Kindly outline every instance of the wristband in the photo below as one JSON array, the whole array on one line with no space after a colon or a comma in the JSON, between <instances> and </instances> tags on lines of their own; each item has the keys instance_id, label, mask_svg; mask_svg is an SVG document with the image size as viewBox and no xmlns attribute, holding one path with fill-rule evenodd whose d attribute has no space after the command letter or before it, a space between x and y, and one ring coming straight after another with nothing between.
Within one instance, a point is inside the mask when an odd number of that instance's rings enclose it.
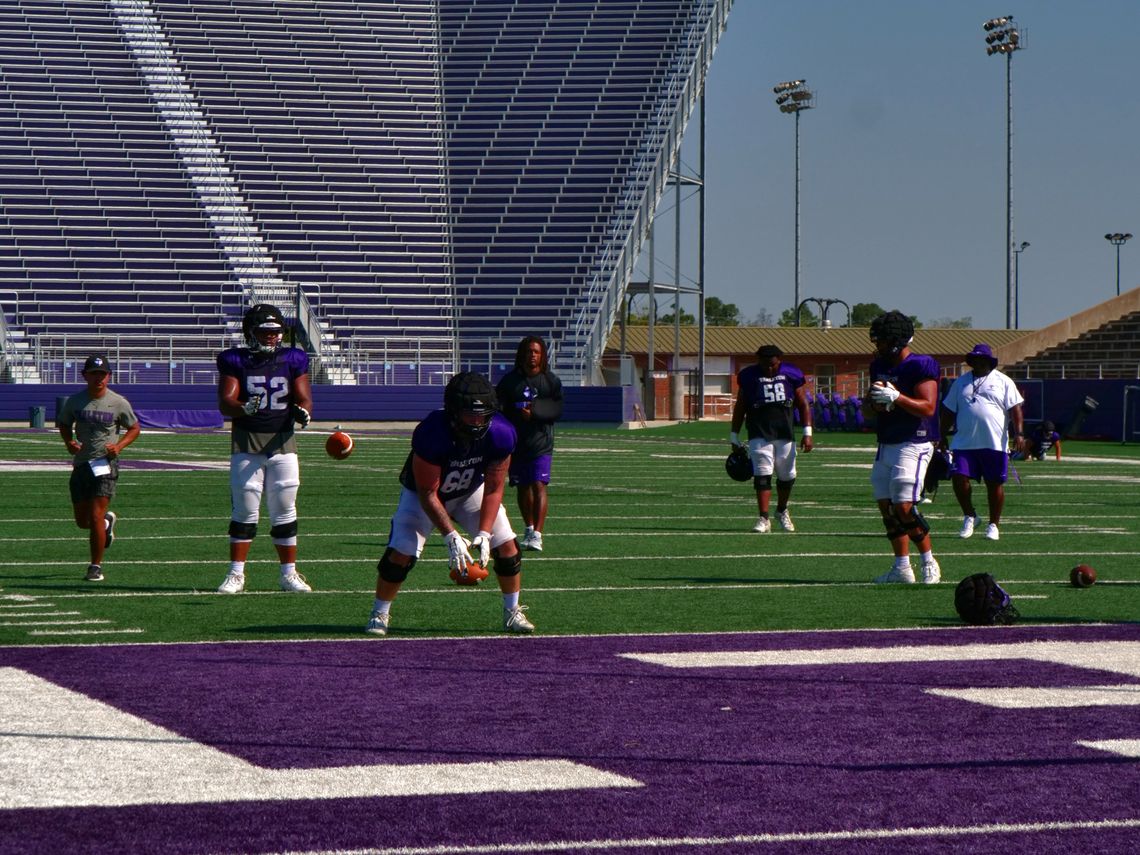
<instances>
[{"instance_id":1,"label":"wristband","mask_svg":"<svg viewBox=\"0 0 1140 855\"><path fill-rule=\"evenodd\" d=\"M812 437L813 433L813 425L805 425L803 428L803 437Z\"/></svg>"}]
</instances>

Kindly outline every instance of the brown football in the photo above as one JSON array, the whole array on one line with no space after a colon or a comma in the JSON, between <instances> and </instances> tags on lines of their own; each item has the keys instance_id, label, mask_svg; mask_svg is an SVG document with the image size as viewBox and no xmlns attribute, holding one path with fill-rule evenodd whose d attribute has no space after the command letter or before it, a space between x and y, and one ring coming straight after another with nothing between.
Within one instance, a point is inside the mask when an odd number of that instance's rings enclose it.
<instances>
[{"instance_id":1,"label":"brown football","mask_svg":"<svg viewBox=\"0 0 1140 855\"><path fill-rule=\"evenodd\" d=\"M1094 568L1085 564L1081 564L1072 568L1070 572L1070 581L1073 586L1079 588L1086 588L1092 586L1096 581L1097 575Z\"/></svg>"},{"instance_id":2,"label":"brown football","mask_svg":"<svg viewBox=\"0 0 1140 855\"><path fill-rule=\"evenodd\" d=\"M326 451L330 457L339 460L346 459L352 453L354 445L352 438L348 434L341 431L336 431L329 436L326 442Z\"/></svg>"}]
</instances>

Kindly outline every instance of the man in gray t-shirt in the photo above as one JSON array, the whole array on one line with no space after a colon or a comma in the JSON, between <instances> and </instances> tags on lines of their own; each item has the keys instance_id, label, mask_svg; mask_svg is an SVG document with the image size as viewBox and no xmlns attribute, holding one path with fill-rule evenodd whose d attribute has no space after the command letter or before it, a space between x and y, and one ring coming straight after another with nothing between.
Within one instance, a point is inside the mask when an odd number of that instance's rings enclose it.
<instances>
[{"instance_id":1,"label":"man in gray t-shirt","mask_svg":"<svg viewBox=\"0 0 1140 855\"><path fill-rule=\"evenodd\" d=\"M67 398L56 418L56 427L73 458L70 491L76 525L89 532L90 560L85 577L86 581L101 581L103 553L113 543L116 515L107 508L116 491L120 455L140 434L140 425L128 399L107 388L112 371L109 362L102 355L92 355L85 361L83 373L87 388Z\"/></svg>"}]
</instances>

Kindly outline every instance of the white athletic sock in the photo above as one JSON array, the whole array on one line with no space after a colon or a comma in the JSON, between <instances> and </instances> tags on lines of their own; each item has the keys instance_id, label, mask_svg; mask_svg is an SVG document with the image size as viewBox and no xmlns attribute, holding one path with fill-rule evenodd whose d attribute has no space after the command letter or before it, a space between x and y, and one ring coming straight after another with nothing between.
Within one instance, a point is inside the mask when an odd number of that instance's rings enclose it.
<instances>
[{"instance_id":1,"label":"white athletic sock","mask_svg":"<svg viewBox=\"0 0 1140 855\"><path fill-rule=\"evenodd\" d=\"M512 610L518 607L519 601L519 592L515 592L513 593L504 593L502 596L504 609L508 610Z\"/></svg>"},{"instance_id":2,"label":"white athletic sock","mask_svg":"<svg viewBox=\"0 0 1140 855\"><path fill-rule=\"evenodd\" d=\"M909 556L901 556L895 558L895 562L894 565L896 569L903 570L911 568L910 560Z\"/></svg>"},{"instance_id":3,"label":"white athletic sock","mask_svg":"<svg viewBox=\"0 0 1140 855\"><path fill-rule=\"evenodd\" d=\"M280 573L282 577L287 576L295 572L296 568L295 563L282 563L280 566Z\"/></svg>"},{"instance_id":4,"label":"white athletic sock","mask_svg":"<svg viewBox=\"0 0 1140 855\"><path fill-rule=\"evenodd\" d=\"M230 568L229 572L231 575L244 576L245 562L243 561L230 561Z\"/></svg>"},{"instance_id":5,"label":"white athletic sock","mask_svg":"<svg viewBox=\"0 0 1140 855\"><path fill-rule=\"evenodd\" d=\"M932 550L921 553L921 559L924 564L929 563L934 560L933 552Z\"/></svg>"},{"instance_id":6,"label":"white athletic sock","mask_svg":"<svg viewBox=\"0 0 1140 855\"><path fill-rule=\"evenodd\" d=\"M377 598L378 599L374 599L374 606L373 611L382 614L387 614L390 612L391 602Z\"/></svg>"}]
</instances>

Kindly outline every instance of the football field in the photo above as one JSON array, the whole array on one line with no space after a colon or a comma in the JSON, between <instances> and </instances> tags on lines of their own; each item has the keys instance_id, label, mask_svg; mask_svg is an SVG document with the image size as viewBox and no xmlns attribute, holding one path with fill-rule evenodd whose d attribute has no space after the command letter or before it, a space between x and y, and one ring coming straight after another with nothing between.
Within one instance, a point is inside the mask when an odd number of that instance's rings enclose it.
<instances>
[{"instance_id":1,"label":"football field","mask_svg":"<svg viewBox=\"0 0 1140 855\"><path fill-rule=\"evenodd\" d=\"M241 596L215 594L227 568L228 438L224 433L145 433L128 451L113 508L121 518L101 583L85 583L86 538L72 523L62 442L53 431L0 430L0 697L0 852L302 852L666 852L1129 851L1140 845L1140 490L1140 449L1112 444L1066 442L1062 462L1015 463L999 542L958 538L961 515L948 484L924 507L945 581L937 586L877 586L869 581L890 567L890 552L867 483L874 448L870 437L820 432L813 453L802 456L791 508L797 531L754 535L755 493L724 476L727 424L698 424L636 431L569 425L559 431L544 552L524 554L522 599L537 635L505 638L493 579L471 590L449 582L443 541L434 535L395 604L388 638L363 634L410 430L380 425L353 427L355 453L340 463L323 454L327 425L301 435L299 569L315 589L312 595L282 594L264 517ZM952 603L956 581L980 570L995 575L1023 616L1014 627L963 628ZM1069 569L1080 562L1097 568L1098 583L1081 591L1069 585Z\"/></svg>"}]
</instances>

